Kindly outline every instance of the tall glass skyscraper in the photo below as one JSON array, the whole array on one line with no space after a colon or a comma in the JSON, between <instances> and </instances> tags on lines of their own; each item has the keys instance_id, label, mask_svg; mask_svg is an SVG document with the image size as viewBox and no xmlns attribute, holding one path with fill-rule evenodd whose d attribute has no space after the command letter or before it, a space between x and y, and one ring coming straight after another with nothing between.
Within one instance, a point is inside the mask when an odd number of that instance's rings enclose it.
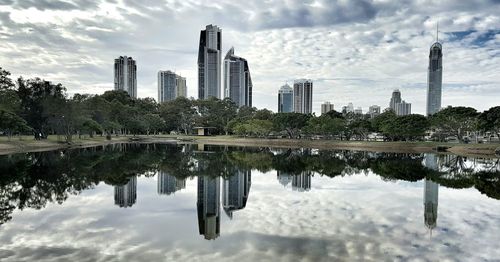
<instances>
[{"instance_id":1,"label":"tall glass skyscraper","mask_svg":"<svg viewBox=\"0 0 500 262\"><path fill-rule=\"evenodd\" d=\"M245 208L249 196L249 192L251 184L251 170L236 170L232 176L228 178L223 180L223 207L226 214L231 218L233 217L233 212Z\"/></svg>"},{"instance_id":2,"label":"tall glass skyscraper","mask_svg":"<svg viewBox=\"0 0 500 262\"><path fill-rule=\"evenodd\" d=\"M159 103L173 100L180 96L187 97L186 78L178 75L171 71L158 71L158 101Z\"/></svg>"},{"instance_id":3,"label":"tall glass skyscraper","mask_svg":"<svg viewBox=\"0 0 500 262\"><path fill-rule=\"evenodd\" d=\"M200 235L204 235L205 239L210 240L216 239L220 234L220 177L198 176L197 205L199 233Z\"/></svg>"},{"instance_id":4,"label":"tall glass skyscraper","mask_svg":"<svg viewBox=\"0 0 500 262\"><path fill-rule=\"evenodd\" d=\"M426 108L426 114L431 115L439 111L441 107L442 87L442 74L443 70L442 65L442 46L439 42L437 37L436 41L430 48L429 58L428 75L427 99Z\"/></svg>"},{"instance_id":5,"label":"tall glass skyscraper","mask_svg":"<svg viewBox=\"0 0 500 262\"><path fill-rule=\"evenodd\" d=\"M293 112L293 89L287 84L286 84L280 88L278 94L278 112L281 113L286 113Z\"/></svg>"},{"instance_id":6,"label":"tall glass skyscraper","mask_svg":"<svg viewBox=\"0 0 500 262\"><path fill-rule=\"evenodd\" d=\"M293 106L294 104L294 112L299 113L308 114L312 114L312 108L313 84L312 80L306 79L300 79L294 81L293 96L294 94Z\"/></svg>"},{"instance_id":7,"label":"tall glass skyscraper","mask_svg":"<svg viewBox=\"0 0 500 262\"><path fill-rule=\"evenodd\" d=\"M234 48L231 48L228 52L224 60L224 97L228 97L240 107L243 106L247 106L252 107L252 82L248 64L247 60L243 58L234 55Z\"/></svg>"},{"instance_id":8,"label":"tall glass skyscraper","mask_svg":"<svg viewBox=\"0 0 500 262\"><path fill-rule=\"evenodd\" d=\"M132 176L134 177L129 178L126 184L118 186L114 186L114 197L115 205L117 205L120 207L125 207L123 208L131 207L136 203L137 195L137 180L136 176Z\"/></svg>"},{"instance_id":9,"label":"tall glass skyscraper","mask_svg":"<svg viewBox=\"0 0 500 262\"><path fill-rule=\"evenodd\" d=\"M124 56L120 56L120 57L114 60L114 90L123 90L127 92L132 98L137 98L137 70L136 61L131 57Z\"/></svg>"},{"instance_id":10,"label":"tall glass skyscraper","mask_svg":"<svg viewBox=\"0 0 500 262\"><path fill-rule=\"evenodd\" d=\"M222 32L220 28L214 25L207 25L205 30L201 30L200 37L198 59L198 99L205 99L212 97L221 98L220 92L221 88L221 56L222 36Z\"/></svg>"}]
</instances>

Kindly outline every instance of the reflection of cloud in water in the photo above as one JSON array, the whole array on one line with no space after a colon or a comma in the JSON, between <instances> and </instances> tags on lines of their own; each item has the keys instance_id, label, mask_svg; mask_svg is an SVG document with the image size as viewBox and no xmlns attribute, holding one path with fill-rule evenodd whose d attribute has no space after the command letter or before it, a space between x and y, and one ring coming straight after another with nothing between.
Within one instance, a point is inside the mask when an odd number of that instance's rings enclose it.
<instances>
[{"instance_id":1,"label":"reflection of cloud in water","mask_svg":"<svg viewBox=\"0 0 500 262\"><path fill-rule=\"evenodd\" d=\"M500 258L500 250L491 247L499 242L500 218L500 202L486 197L473 189L458 190L440 187L440 222L434 230L433 238L429 239L427 230L423 224L422 191L424 186L414 187L381 181L380 177L374 175L328 178L315 175L312 179L313 188L306 194L286 189L276 181L276 172L264 174L252 172L252 192L246 206L231 221L225 216L221 216L220 237L213 241L207 241L198 235L196 205L196 180L186 180L186 189L166 197L157 196L156 179L138 178L138 197L140 201L131 209L117 209L109 201L113 196L113 188L102 184L92 191L86 191L80 196L70 198L62 205L48 205L46 209L17 211L13 215L13 220L0 228L0 261L34 260L125 261L166 260L195 261L224 260L254 261L261 260L286 261L301 259L305 261L356 260L376 260L387 259L460 260L465 257L475 260Z\"/></svg>"}]
</instances>

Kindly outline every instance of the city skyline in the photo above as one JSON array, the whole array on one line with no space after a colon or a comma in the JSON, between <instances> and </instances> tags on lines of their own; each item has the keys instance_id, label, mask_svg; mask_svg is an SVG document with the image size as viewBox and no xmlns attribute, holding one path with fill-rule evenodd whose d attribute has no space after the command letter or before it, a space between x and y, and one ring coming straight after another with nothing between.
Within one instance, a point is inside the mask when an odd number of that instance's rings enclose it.
<instances>
[{"instance_id":1,"label":"city skyline","mask_svg":"<svg viewBox=\"0 0 500 262\"><path fill-rule=\"evenodd\" d=\"M495 98L500 95L499 81L496 72L499 61L499 4L485 0L455 5L451 3L433 3L423 6L416 2L407 2L404 7L398 3L367 3L366 9L359 9L352 3L329 3L322 1L309 5L298 2L280 3L252 2L246 11L241 7L229 5L229 1L221 1L218 9L200 3L185 4L179 1L176 6L159 2L154 11L140 4L128 5L121 3L93 3L73 0L73 5L60 8L39 2L30 7L15 1L0 5L0 11L5 14L0 18L4 27L3 41L8 48L0 51L0 61L14 76L39 77L66 85L69 94L80 93L100 94L113 88L110 60L125 54L137 60L138 97L156 97L156 74L160 68L169 68L187 77L188 97L197 97L197 56L200 30L207 24L216 24L225 31L221 50L226 51L233 45L252 67L254 106L277 111L275 95L282 83L300 77L311 78L315 84L315 95L323 99L313 101L313 111L319 115L321 102L331 99L341 104L351 101L365 110L372 104L384 105L387 93L396 88L404 92L412 103L412 112L426 114L427 68L429 64L429 47L435 42L436 24L439 19L439 38L445 52L442 107L463 105L474 107L481 111L495 105ZM172 16L165 16L162 10L176 14ZM231 10L232 15L225 15L225 9ZM233 20L240 15L246 19ZM243 15L253 11L253 16Z\"/></svg>"}]
</instances>

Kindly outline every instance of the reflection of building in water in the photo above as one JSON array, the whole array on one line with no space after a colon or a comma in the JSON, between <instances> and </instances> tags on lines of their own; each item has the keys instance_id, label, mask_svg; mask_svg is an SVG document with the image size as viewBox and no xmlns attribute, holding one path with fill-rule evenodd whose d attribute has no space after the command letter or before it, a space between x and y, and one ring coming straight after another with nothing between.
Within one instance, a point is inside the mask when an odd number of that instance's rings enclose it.
<instances>
[{"instance_id":1,"label":"reflection of building in water","mask_svg":"<svg viewBox=\"0 0 500 262\"><path fill-rule=\"evenodd\" d=\"M248 197L251 184L251 171L237 171L234 175L227 179L223 179L223 205L225 213L232 219L232 212L245 208Z\"/></svg>"},{"instance_id":2,"label":"reflection of building in water","mask_svg":"<svg viewBox=\"0 0 500 262\"><path fill-rule=\"evenodd\" d=\"M432 181L425 179L424 192L424 221L426 226L431 230L436 227L437 223L438 209L438 195L439 185ZM437 156L433 154L425 154L424 165L428 168L435 170L438 170Z\"/></svg>"},{"instance_id":3,"label":"reflection of building in water","mask_svg":"<svg viewBox=\"0 0 500 262\"><path fill-rule=\"evenodd\" d=\"M114 195L115 205L117 205L121 207L130 207L136 203L137 195L137 179L134 175L134 177L129 178L128 182L124 185L120 186L115 186L114 189Z\"/></svg>"},{"instance_id":4,"label":"reflection of building in water","mask_svg":"<svg viewBox=\"0 0 500 262\"><path fill-rule=\"evenodd\" d=\"M292 177L288 173L281 171L277 171L277 178L280 184L281 184L286 187L292 181Z\"/></svg>"},{"instance_id":5,"label":"reflection of building in water","mask_svg":"<svg viewBox=\"0 0 500 262\"><path fill-rule=\"evenodd\" d=\"M170 175L166 172L160 171L157 180L157 190L158 194L162 195L164 194L169 195L176 192L177 191L185 188L186 187L186 183L185 179L179 179L174 176Z\"/></svg>"},{"instance_id":6,"label":"reflection of building in water","mask_svg":"<svg viewBox=\"0 0 500 262\"><path fill-rule=\"evenodd\" d=\"M220 232L220 178L218 177L215 178L206 176L199 176L198 179L197 206L199 230L200 235L204 235L207 240L215 239L219 236Z\"/></svg>"},{"instance_id":7,"label":"reflection of building in water","mask_svg":"<svg viewBox=\"0 0 500 262\"><path fill-rule=\"evenodd\" d=\"M300 175L296 175L292 176L292 188L294 191L298 191L300 192L305 191L309 191L311 188L311 172L307 171L304 172L303 171Z\"/></svg>"}]
</instances>

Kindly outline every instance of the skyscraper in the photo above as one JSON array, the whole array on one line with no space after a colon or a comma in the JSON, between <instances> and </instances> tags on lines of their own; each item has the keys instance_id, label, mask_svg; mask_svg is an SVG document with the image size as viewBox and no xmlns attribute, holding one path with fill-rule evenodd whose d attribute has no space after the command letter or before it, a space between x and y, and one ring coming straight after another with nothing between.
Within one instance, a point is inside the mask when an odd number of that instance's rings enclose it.
<instances>
[{"instance_id":1,"label":"skyscraper","mask_svg":"<svg viewBox=\"0 0 500 262\"><path fill-rule=\"evenodd\" d=\"M358 115L362 115L363 112L361 107L357 107L354 111L354 113Z\"/></svg>"},{"instance_id":2,"label":"skyscraper","mask_svg":"<svg viewBox=\"0 0 500 262\"><path fill-rule=\"evenodd\" d=\"M173 100L180 96L187 97L186 79L178 75L171 71L158 71L158 102L164 102Z\"/></svg>"},{"instance_id":3,"label":"skyscraper","mask_svg":"<svg viewBox=\"0 0 500 262\"><path fill-rule=\"evenodd\" d=\"M399 103L396 104L396 109L395 111L396 115L400 116L409 115L411 114L411 103L406 103L404 100Z\"/></svg>"},{"instance_id":4,"label":"skyscraper","mask_svg":"<svg viewBox=\"0 0 500 262\"><path fill-rule=\"evenodd\" d=\"M438 35L436 35L436 42L430 46L430 51L429 55L428 78L427 96L426 105L426 114L431 115L439 111L441 107L442 89L442 75L443 71L442 64L442 46L438 39Z\"/></svg>"},{"instance_id":5,"label":"skyscraper","mask_svg":"<svg viewBox=\"0 0 500 262\"><path fill-rule=\"evenodd\" d=\"M248 64L247 60L243 58L234 55L234 48L231 48L226 55L224 62L224 97L228 97L240 107L243 106L247 106L252 107L252 82Z\"/></svg>"},{"instance_id":6,"label":"skyscraper","mask_svg":"<svg viewBox=\"0 0 500 262\"><path fill-rule=\"evenodd\" d=\"M431 230L436 227L437 223L438 209L438 204L439 184L436 183L430 180L425 179L424 190L424 222L427 228ZM437 156L433 154L426 154L424 157L424 167L434 170L438 170Z\"/></svg>"},{"instance_id":7,"label":"skyscraper","mask_svg":"<svg viewBox=\"0 0 500 262\"><path fill-rule=\"evenodd\" d=\"M251 171L249 170L245 171L237 170L234 175L228 178L223 180L223 206L224 210L228 217L232 218L233 212L245 208L248 199L251 182Z\"/></svg>"},{"instance_id":8,"label":"skyscraper","mask_svg":"<svg viewBox=\"0 0 500 262\"><path fill-rule=\"evenodd\" d=\"M286 84L280 88L278 94L278 112L281 113L286 113L293 112L293 89L287 84Z\"/></svg>"},{"instance_id":9,"label":"skyscraper","mask_svg":"<svg viewBox=\"0 0 500 262\"><path fill-rule=\"evenodd\" d=\"M288 173L278 170L277 171L277 178L280 184L284 186L285 188L292 180L292 176Z\"/></svg>"},{"instance_id":10,"label":"skyscraper","mask_svg":"<svg viewBox=\"0 0 500 262\"><path fill-rule=\"evenodd\" d=\"M401 98L401 91L400 93L399 89L397 89L393 91L392 96L390 100L390 105L389 105L391 109L395 112L396 112L396 104L401 103L402 99Z\"/></svg>"},{"instance_id":11,"label":"skyscraper","mask_svg":"<svg viewBox=\"0 0 500 262\"><path fill-rule=\"evenodd\" d=\"M334 110L334 104L331 104L331 103L327 101L328 102L326 102L321 105L321 114L324 114Z\"/></svg>"},{"instance_id":12,"label":"skyscraper","mask_svg":"<svg viewBox=\"0 0 500 262\"><path fill-rule=\"evenodd\" d=\"M137 195L137 180L136 176L129 178L127 183L124 185L118 186L114 186L114 197L115 205L117 205L120 207L130 207L136 203Z\"/></svg>"},{"instance_id":13,"label":"skyscraper","mask_svg":"<svg viewBox=\"0 0 500 262\"><path fill-rule=\"evenodd\" d=\"M216 239L220 234L220 177L198 176L197 206L199 234L204 235L205 239L210 240Z\"/></svg>"},{"instance_id":14,"label":"skyscraper","mask_svg":"<svg viewBox=\"0 0 500 262\"><path fill-rule=\"evenodd\" d=\"M115 59L114 64L114 90L123 90L127 92L132 98L137 98L137 72L136 61L131 58L133 57L121 56L119 58Z\"/></svg>"},{"instance_id":15,"label":"skyscraper","mask_svg":"<svg viewBox=\"0 0 500 262\"><path fill-rule=\"evenodd\" d=\"M311 188L311 173L310 171L306 171L304 172L300 173L302 174L292 176L292 190L301 192L305 191L309 191Z\"/></svg>"},{"instance_id":16,"label":"skyscraper","mask_svg":"<svg viewBox=\"0 0 500 262\"><path fill-rule=\"evenodd\" d=\"M170 175L166 172L160 171L157 178L157 191L159 195L169 195L176 192L177 191L185 188L186 187L186 183L185 179L179 179L174 176Z\"/></svg>"},{"instance_id":17,"label":"skyscraper","mask_svg":"<svg viewBox=\"0 0 500 262\"><path fill-rule=\"evenodd\" d=\"M198 99L207 99L211 97L221 98L220 91L221 93L221 56L222 36L222 32L220 28L214 25L207 25L205 30L202 30L200 34L199 50L198 55Z\"/></svg>"},{"instance_id":18,"label":"skyscraper","mask_svg":"<svg viewBox=\"0 0 500 262\"><path fill-rule=\"evenodd\" d=\"M369 107L369 112L368 112L371 118L373 118L379 115L380 115L381 111L381 107L377 105L373 105Z\"/></svg>"},{"instance_id":19,"label":"skyscraper","mask_svg":"<svg viewBox=\"0 0 500 262\"><path fill-rule=\"evenodd\" d=\"M294 81L294 87L293 91L294 99L294 112L299 113L308 114L312 114L313 88L313 84L312 80L308 79L300 79Z\"/></svg>"}]
</instances>

